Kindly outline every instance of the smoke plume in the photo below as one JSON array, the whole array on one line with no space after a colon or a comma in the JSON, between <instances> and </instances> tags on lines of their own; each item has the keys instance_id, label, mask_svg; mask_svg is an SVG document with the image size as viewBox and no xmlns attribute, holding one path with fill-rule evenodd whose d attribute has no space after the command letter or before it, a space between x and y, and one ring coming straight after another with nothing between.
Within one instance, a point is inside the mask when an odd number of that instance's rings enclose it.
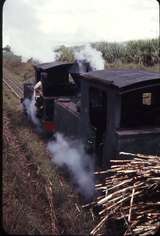
<instances>
[{"instance_id":1,"label":"smoke plume","mask_svg":"<svg viewBox=\"0 0 160 236\"><path fill-rule=\"evenodd\" d=\"M104 66L105 62L102 56L102 53L94 48L89 44L85 45L80 51L75 50L74 53L75 58L79 61L83 61L84 60L90 63L90 65L92 68L92 70L100 70L104 69Z\"/></svg>"},{"instance_id":2,"label":"smoke plume","mask_svg":"<svg viewBox=\"0 0 160 236\"><path fill-rule=\"evenodd\" d=\"M90 157L86 153L84 147L81 142L69 140L59 133L57 133L56 136L56 140L48 143L48 149L51 154L52 154L53 160L57 165L61 167L66 165L71 172L73 176L74 180L78 186L81 193L86 199L90 199L93 196L94 192L94 185L93 168L93 164L91 161Z\"/></svg>"}]
</instances>

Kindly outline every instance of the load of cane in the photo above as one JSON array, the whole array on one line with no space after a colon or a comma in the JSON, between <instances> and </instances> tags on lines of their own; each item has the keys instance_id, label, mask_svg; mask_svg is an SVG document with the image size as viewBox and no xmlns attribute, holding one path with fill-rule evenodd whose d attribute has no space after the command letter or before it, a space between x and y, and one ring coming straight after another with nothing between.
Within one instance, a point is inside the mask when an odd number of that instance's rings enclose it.
<instances>
[{"instance_id":1,"label":"load of cane","mask_svg":"<svg viewBox=\"0 0 160 236\"><path fill-rule=\"evenodd\" d=\"M156 235L160 230L160 156L147 156L139 154L135 155L121 153L120 157L123 156L123 159L111 160L111 165L110 169L105 170L94 173L101 180L95 186L98 193L99 193L95 201L85 206L87 207L98 208L99 222L90 233L92 235L97 235L105 226L110 227L107 223L111 219L115 221L122 220L122 218L125 225L125 231L124 235Z\"/></svg>"}]
</instances>

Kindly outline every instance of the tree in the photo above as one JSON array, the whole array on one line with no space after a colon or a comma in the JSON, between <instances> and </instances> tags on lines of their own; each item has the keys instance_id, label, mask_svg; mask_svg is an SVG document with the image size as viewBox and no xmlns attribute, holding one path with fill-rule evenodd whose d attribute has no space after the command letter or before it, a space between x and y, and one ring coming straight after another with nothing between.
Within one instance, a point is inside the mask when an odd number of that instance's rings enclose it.
<instances>
[{"instance_id":1,"label":"tree","mask_svg":"<svg viewBox=\"0 0 160 236\"><path fill-rule=\"evenodd\" d=\"M60 47L56 50L55 51L58 55L58 60L63 61L73 62L74 60L74 54L72 49L65 46L62 46Z\"/></svg>"},{"instance_id":2,"label":"tree","mask_svg":"<svg viewBox=\"0 0 160 236\"><path fill-rule=\"evenodd\" d=\"M7 45L2 49L7 52L11 52L11 46Z\"/></svg>"}]
</instances>

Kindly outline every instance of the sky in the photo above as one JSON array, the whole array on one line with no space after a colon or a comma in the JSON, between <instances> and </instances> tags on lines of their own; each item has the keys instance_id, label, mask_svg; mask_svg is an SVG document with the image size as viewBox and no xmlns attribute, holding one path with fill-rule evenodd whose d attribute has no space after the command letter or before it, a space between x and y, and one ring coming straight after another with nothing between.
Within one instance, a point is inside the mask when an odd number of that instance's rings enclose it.
<instances>
[{"instance_id":1,"label":"sky","mask_svg":"<svg viewBox=\"0 0 160 236\"><path fill-rule=\"evenodd\" d=\"M14 52L26 58L32 57L42 61L51 60L54 58L53 50L61 45L70 46L85 44L91 42L99 41L120 42L137 39L144 39L157 38L159 35L159 13L158 2L155 0L57 0L6 0L3 9L3 46L9 44Z\"/></svg>"}]
</instances>

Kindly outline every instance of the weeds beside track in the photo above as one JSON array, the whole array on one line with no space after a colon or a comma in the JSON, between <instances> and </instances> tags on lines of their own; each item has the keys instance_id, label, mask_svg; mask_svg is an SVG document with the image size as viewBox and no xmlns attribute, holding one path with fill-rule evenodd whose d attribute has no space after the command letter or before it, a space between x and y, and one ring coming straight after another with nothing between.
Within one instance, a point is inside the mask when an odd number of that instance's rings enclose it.
<instances>
[{"instance_id":1,"label":"weeds beside track","mask_svg":"<svg viewBox=\"0 0 160 236\"><path fill-rule=\"evenodd\" d=\"M22 87L21 83L14 82L13 79L4 77L3 102L4 102L3 119L4 124L3 131L4 141L3 154L5 158L3 158L3 190L3 225L6 232L13 234L39 234L41 235L74 234L88 235L93 223L90 212L83 210L79 202L80 200L77 193L73 192L73 188L71 183L63 174L51 161L46 149L46 145L43 139L36 134L28 121L23 114L20 106L19 99L21 96L20 90ZM77 210L77 204L79 210Z\"/></svg>"}]
</instances>

